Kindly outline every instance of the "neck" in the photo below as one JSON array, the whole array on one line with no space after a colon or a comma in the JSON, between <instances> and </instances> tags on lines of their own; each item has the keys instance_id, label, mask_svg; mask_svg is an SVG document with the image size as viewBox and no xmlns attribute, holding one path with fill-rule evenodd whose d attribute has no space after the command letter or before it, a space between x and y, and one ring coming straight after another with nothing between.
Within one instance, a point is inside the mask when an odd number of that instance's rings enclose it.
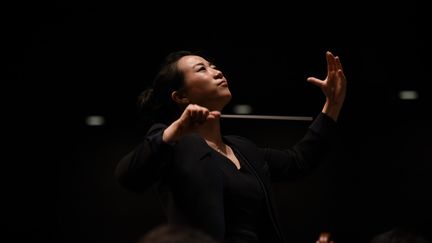
<instances>
[{"instance_id":1,"label":"neck","mask_svg":"<svg viewBox=\"0 0 432 243\"><path fill-rule=\"evenodd\" d=\"M220 130L220 124L219 119L214 119L216 120L211 120L204 123L198 130L199 134L207 141L212 143L216 145L220 145L223 144L222 140L222 136Z\"/></svg>"}]
</instances>

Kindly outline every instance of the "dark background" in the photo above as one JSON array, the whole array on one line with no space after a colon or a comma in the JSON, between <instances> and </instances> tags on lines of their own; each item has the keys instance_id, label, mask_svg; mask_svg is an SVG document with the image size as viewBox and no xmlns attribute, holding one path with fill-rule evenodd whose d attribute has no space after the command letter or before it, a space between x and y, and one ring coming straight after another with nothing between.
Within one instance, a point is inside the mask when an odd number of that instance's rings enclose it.
<instances>
[{"instance_id":1,"label":"dark background","mask_svg":"<svg viewBox=\"0 0 432 243\"><path fill-rule=\"evenodd\" d=\"M431 131L429 83L427 55L430 45L426 40L427 27L420 8L415 1L379 5L367 1L344 3L329 2L293 4L281 3L243 3L236 6L214 2L178 3L161 2L155 5L130 2L59 2L6 6L3 16L2 77L6 149L3 164L4 222L9 242L134 242L147 231L165 221L162 211L152 192L137 196L120 188L112 174L117 161L138 143L145 131L135 115L135 97L149 84L162 58L171 51L182 49L204 50L214 58L228 80L234 98L224 112L231 113L235 104L251 104L254 114L317 116L324 103L324 97L318 88L305 81L309 75L324 79L326 72L325 51L329 50L341 58L348 81L348 90L345 105L340 116L337 149L330 152L320 167L299 181L274 184L283 229L292 242L315 242L320 232L326 230L332 232L337 242L369 242L372 236L400 225L428 234L431 228ZM224 132L242 135L262 146L287 147L299 140L309 126L308 122L225 120L223 124ZM101 127L87 127L84 120L90 115L105 116L106 124ZM419 100L399 100L399 90L417 90Z\"/></svg>"}]
</instances>

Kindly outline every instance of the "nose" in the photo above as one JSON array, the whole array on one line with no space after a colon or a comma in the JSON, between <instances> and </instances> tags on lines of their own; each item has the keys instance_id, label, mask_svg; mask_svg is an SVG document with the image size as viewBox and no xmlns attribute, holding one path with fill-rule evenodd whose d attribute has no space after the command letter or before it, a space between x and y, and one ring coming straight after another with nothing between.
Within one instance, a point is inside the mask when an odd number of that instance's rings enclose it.
<instances>
[{"instance_id":1,"label":"nose","mask_svg":"<svg viewBox=\"0 0 432 243\"><path fill-rule=\"evenodd\" d=\"M224 77L222 72L220 70L213 68L213 75L215 79L223 78Z\"/></svg>"}]
</instances>

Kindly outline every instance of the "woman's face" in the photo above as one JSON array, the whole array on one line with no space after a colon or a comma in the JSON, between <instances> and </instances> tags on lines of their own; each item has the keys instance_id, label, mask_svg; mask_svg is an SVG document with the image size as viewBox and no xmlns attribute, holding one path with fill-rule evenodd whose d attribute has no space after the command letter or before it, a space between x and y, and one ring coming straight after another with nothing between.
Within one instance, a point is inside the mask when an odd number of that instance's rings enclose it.
<instances>
[{"instance_id":1,"label":"woman's face","mask_svg":"<svg viewBox=\"0 0 432 243\"><path fill-rule=\"evenodd\" d=\"M218 70L216 66L199 56L191 55L182 57L177 63L177 67L184 75L185 94L191 104L197 104L206 107L211 110L220 110L231 100L231 94L226 80L221 71Z\"/></svg>"}]
</instances>

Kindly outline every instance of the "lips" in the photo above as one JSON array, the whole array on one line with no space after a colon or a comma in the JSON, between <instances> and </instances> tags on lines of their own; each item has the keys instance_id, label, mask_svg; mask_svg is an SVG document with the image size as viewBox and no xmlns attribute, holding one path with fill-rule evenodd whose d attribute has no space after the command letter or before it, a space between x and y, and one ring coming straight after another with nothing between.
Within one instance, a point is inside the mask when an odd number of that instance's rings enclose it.
<instances>
[{"instance_id":1,"label":"lips","mask_svg":"<svg viewBox=\"0 0 432 243\"><path fill-rule=\"evenodd\" d=\"M225 80L223 80L219 82L218 85L219 86L223 85L226 86L227 86L227 81Z\"/></svg>"}]
</instances>

